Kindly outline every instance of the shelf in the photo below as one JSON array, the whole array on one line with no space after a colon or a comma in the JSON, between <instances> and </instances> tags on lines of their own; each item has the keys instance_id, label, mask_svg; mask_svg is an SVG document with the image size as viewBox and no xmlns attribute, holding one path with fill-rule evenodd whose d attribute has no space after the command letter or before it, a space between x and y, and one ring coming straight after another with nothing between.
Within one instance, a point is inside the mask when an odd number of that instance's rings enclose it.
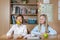
<instances>
[{"instance_id":1,"label":"shelf","mask_svg":"<svg viewBox=\"0 0 60 40\"><path fill-rule=\"evenodd\" d=\"M10 3L13 5L24 5L29 6L27 5L32 6L37 6L37 4L35 3L25 3L27 4L19 3Z\"/></svg>"},{"instance_id":2,"label":"shelf","mask_svg":"<svg viewBox=\"0 0 60 40\"><path fill-rule=\"evenodd\" d=\"M36 24L24 24L27 25L38 25Z\"/></svg>"},{"instance_id":3,"label":"shelf","mask_svg":"<svg viewBox=\"0 0 60 40\"><path fill-rule=\"evenodd\" d=\"M29 2L25 4L20 1L19 3L11 3L10 1L10 4L11 8L9 9L11 9L10 12L10 16L13 17L11 16L17 17L15 16L19 15L19 12L16 13L16 12L13 13L15 14L11 13L17 9L13 10L14 8L12 7L17 6L20 8L19 6L23 6L29 9L26 10L33 8L35 10L36 9L37 11L37 6L38 6L36 2L35 1L37 0L32 1L34 0L31 1L29 0ZM29 25L34 26L38 24L38 22L37 23L33 24L29 24L28 22L28 18L33 18L31 19L36 18L37 20L38 21L37 16L38 18L38 12L36 11L37 12L28 11L26 12L22 12L21 14L24 18L25 21L24 24L27 25L31 26ZM15 25L13 24L9 23L11 24L9 25ZM24 8L23 7L23 9L24 9ZM20 11L20 10L19 9L19 11ZM35 14L32 14L33 13ZM11 20L12 22L12 19Z\"/></svg>"},{"instance_id":4,"label":"shelf","mask_svg":"<svg viewBox=\"0 0 60 40\"><path fill-rule=\"evenodd\" d=\"M37 24L27 24L27 23L24 25L39 25ZM10 24L11 26L15 24Z\"/></svg>"},{"instance_id":5,"label":"shelf","mask_svg":"<svg viewBox=\"0 0 60 40\"><path fill-rule=\"evenodd\" d=\"M24 16L37 16L37 14L21 14ZM13 15L19 15L17 14L10 14Z\"/></svg>"}]
</instances>

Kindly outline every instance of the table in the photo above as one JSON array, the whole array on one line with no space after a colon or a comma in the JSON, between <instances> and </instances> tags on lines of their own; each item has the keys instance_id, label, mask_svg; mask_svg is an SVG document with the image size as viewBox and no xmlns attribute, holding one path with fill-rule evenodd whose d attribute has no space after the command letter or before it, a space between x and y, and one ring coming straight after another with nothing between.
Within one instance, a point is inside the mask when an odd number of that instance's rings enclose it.
<instances>
[{"instance_id":1,"label":"table","mask_svg":"<svg viewBox=\"0 0 60 40\"><path fill-rule=\"evenodd\" d=\"M52 36L48 36L48 38L42 38L39 40L58 40L58 36L56 35Z\"/></svg>"},{"instance_id":2,"label":"table","mask_svg":"<svg viewBox=\"0 0 60 40\"><path fill-rule=\"evenodd\" d=\"M58 36L50 36L46 39L43 40L58 40Z\"/></svg>"},{"instance_id":3,"label":"table","mask_svg":"<svg viewBox=\"0 0 60 40\"><path fill-rule=\"evenodd\" d=\"M58 40L58 37L56 36L50 36L47 38L42 38L39 40ZM6 39L6 37L4 38L0 38L0 40L13 40L13 38L9 39ZM22 38L20 39L16 39L19 40L28 40L23 38ZM4 36L3 35L3 37L4 37Z\"/></svg>"},{"instance_id":4,"label":"table","mask_svg":"<svg viewBox=\"0 0 60 40\"><path fill-rule=\"evenodd\" d=\"M59 39L55 38L50 39L52 38L49 38L45 39L40 39L43 40L57 40ZM1 40L14 40L12 39L0 39ZM16 39L19 40L28 40L26 39Z\"/></svg>"}]
</instances>

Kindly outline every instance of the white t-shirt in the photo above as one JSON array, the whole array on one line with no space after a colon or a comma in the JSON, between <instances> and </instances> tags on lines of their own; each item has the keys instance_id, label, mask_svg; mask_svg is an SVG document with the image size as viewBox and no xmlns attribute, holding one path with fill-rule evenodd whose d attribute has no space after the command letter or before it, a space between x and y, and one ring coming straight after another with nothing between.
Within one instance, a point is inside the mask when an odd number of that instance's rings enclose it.
<instances>
[{"instance_id":1,"label":"white t-shirt","mask_svg":"<svg viewBox=\"0 0 60 40\"><path fill-rule=\"evenodd\" d=\"M21 24L20 26L19 24L19 28L17 24L16 24L14 25L13 25L11 29L7 32L7 36L10 36L12 33L13 31L15 36L17 34L20 35L25 36L27 33L27 29L26 25Z\"/></svg>"}]
</instances>

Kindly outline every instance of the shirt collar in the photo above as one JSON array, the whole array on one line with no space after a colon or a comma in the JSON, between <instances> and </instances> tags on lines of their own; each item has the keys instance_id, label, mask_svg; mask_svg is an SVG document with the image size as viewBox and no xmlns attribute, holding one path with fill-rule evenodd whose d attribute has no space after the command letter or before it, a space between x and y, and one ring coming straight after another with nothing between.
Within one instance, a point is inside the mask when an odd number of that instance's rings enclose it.
<instances>
[{"instance_id":1,"label":"shirt collar","mask_svg":"<svg viewBox=\"0 0 60 40\"><path fill-rule=\"evenodd\" d=\"M22 26L23 24L20 25L16 24L18 26Z\"/></svg>"}]
</instances>

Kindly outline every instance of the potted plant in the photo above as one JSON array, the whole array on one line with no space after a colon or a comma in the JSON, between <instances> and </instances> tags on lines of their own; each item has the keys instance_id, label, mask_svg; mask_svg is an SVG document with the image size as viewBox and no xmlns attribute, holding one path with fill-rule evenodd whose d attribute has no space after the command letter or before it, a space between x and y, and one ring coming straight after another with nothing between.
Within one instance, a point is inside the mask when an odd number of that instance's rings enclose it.
<instances>
[{"instance_id":1,"label":"potted plant","mask_svg":"<svg viewBox=\"0 0 60 40\"><path fill-rule=\"evenodd\" d=\"M36 0L37 4L40 0Z\"/></svg>"},{"instance_id":2,"label":"potted plant","mask_svg":"<svg viewBox=\"0 0 60 40\"><path fill-rule=\"evenodd\" d=\"M22 0L22 3L25 4L27 3L27 0Z\"/></svg>"}]
</instances>

